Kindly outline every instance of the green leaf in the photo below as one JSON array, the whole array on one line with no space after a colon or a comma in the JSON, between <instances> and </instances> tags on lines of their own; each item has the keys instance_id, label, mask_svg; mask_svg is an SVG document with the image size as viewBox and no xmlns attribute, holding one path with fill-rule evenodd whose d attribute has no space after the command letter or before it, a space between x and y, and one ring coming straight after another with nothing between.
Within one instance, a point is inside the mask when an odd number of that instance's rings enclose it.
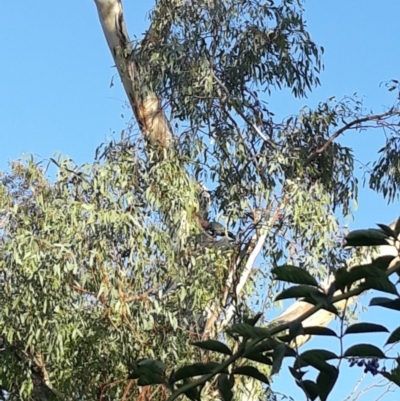
<instances>
[{"instance_id":1,"label":"green leaf","mask_svg":"<svg viewBox=\"0 0 400 401\"><path fill-rule=\"evenodd\" d=\"M229 330L230 333L235 333L245 337L252 338L266 338L271 337L270 331L267 329L258 327L254 327L248 324L244 323L239 323L237 324L233 324Z\"/></svg>"},{"instance_id":2,"label":"green leaf","mask_svg":"<svg viewBox=\"0 0 400 401\"><path fill-rule=\"evenodd\" d=\"M382 279L382 286L384 281L388 279L385 272L383 268L388 261L380 258L370 264L355 266L348 271L342 268L337 270L335 274L335 284L337 288L343 291L346 288L350 288L352 284L358 281L369 278L373 278L372 282L377 279Z\"/></svg>"},{"instance_id":3,"label":"green leaf","mask_svg":"<svg viewBox=\"0 0 400 401\"><path fill-rule=\"evenodd\" d=\"M302 325L301 322L291 322L290 324L289 322L289 327L288 334L286 335L282 335L278 337L280 341L287 343L291 342L293 339L300 335L304 335L304 330Z\"/></svg>"},{"instance_id":4,"label":"green leaf","mask_svg":"<svg viewBox=\"0 0 400 401\"><path fill-rule=\"evenodd\" d=\"M299 381L301 380L296 380L297 385L305 392L307 399L309 399L313 401L319 396L319 392L318 385L314 382L310 380L305 380Z\"/></svg>"},{"instance_id":5,"label":"green leaf","mask_svg":"<svg viewBox=\"0 0 400 401\"><path fill-rule=\"evenodd\" d=\"M272 369L271 374L272 375L279 373L284 357L286 353L286 348L285 344L279 344L278 346L274 348L273 355L273 365Z\"/></svg>"},{"instance_id":6,"label":"green leaf","mask_svg":"<svg viewBox=\"0 0 400 401\"><path fill-rule=\"evenodd\" d=\"M344 335L349 334L362 333L383 332L388 332L388 329L382 325L370 323L356 323L354 324L349 326L344 333Z\"/></svg>"},{"instance_id":7,"label":"green leaf","mask_svg":"<svg viewBox=\"0 0 400 401\"><path fill-rule=\"evenodd\" d=\"M264 314L260 313L257 313L257 314L250 318L246 318L244 322L244 323L248 324L252 326L255 326L259 320L262 316Z\"/></svg>"},{"instance_id":8,"label":"green leaf","mask_svg":"<svg viewBox=\"0 0 400 401\"><path fill-rule=\"evenodd\" d=\"M340 314L339 313L336 307L330 303L330 301L331 297L330 297L326 294L319 292L321 293L313 293L309 296L305 297L305 301L309 303L314 305L318 305L318 304L322 306L322 308L336 315Z\"/></svg>"},{"instance_id":9,"label":"green leaf","mask_svg":"<svg viewBox=\"0 0 400 401\"><path fill-rule=\"evenodd\" d=\"M337 337L337 334L331 329L325 327L315 326L311 326L303 328L305 336L306 335L314 335L329 336L333 336Z\"/></svg>"},{"instance_id":10,"label":"green leaf","mask_svg":"<svg viewBox=\"0 0 400 401\"><path fill-rule=\"evenodd\" d=\"M390 381L394 383L398 386L400 387L400 372L391 373L385 372L381 372L382 377L383 376Z\"/></svg>"},{"instance_id":11,"label":"green leaf","mask_svg":"<svg viewBox=\"0 0 400 401\"><path fill-rule=\"evenodd\" d=\"M201 401L201 392L202 386L198 386L185 391L184 394L192 401ZM183 384L178 384L177 387L179 388L187 384L192 383L192 380L185 379Z\"/></svg>"},{"instance_id":12,"label":"green leaf","mask_svg":"<svg viewBox=\"0 0 400 401\"><path fill-rule=\"evenodd\" d=\"M269 338L264 340L255 346L250 350L248 351L259 353L272 350L277 346L281 343L280 342L273 338ZM247 355L247 351L245 351L244 355Z\"/></svg>"},{"instance_id":13,"label":"green leaf","mask_svg":"<svg viewBox=\"0 0 400 401\"><path fill-rule=\"evenodd\" d=\"M158 360L144 359L132 364L130 368L132 371L129 376L130 378L134 379L138 379L138 385L143 386L149 385L160 384L165 382L165 378L164 373L165 373L166 365Z\"/></svg>"},{"instance_id":14,"label":"green leaf","mask_svg":"<svg viewBox=\"0 0 400 401\"><path fill-rule=\"evenodd\" d=\"M314 286L318 287L318 284L314 277L313 277L305 270L301 268L294 266L285 264L281 266L273 268L271 272L275 275L275 279L281 281L289 282L297 284L301 284Z\"/></svg>"},{"instance_id":15,"label":"green leaf","mask_svg":"<svg viewBox=\"0 0 400 401\"><path fill-rule=\"evenodd\" d=\"M290 366L289 365L289 370L293 377L298 380L302 380L302 377L308 372L306 371L302 371L294 368Z\"/></svg>"},{"instance_id":16,"label":"green leaf","mask_svg":"<svg viewBox=\"0 0 400 401\"><path fill-rule=\"evenodd\" d=\"M213 351L228 355L232 355L232 351L228 348L226 344L223 343L216 340L205 340L207 341L199 342L194 342L190 344L206 350Z\"/></svg>"},{"instance_id":17,"label":"green leaf","mask_svg":"<svg viewBox=\"0 0 400 401\"><path fill-rule=\"evenodd\" d=\"M267 377L267 376L262 373L256 368L252 366L241 366L234 369L233 368L232 374L236 374L243 375L254 378L268 385L269 385L269 381Z\"/></svg>"},{"instance_id":18,"label":"green leaf","mask_svg":"<svg viewBox=\"0 0 400 401\"><path fill-rule=\"evenodd\" d=\"M387 236L392 238L396 238L396 234L395 234L394 230L392 230L389 226L382 224L377 224L380 228Z\"/></svg>"},{"instance_id":19,"label":"green leaf","mask_svg":"<svg viewBox=\"0 0 400 401\"><path fill-rule=\"evenodd\" d=\"M400 327L398 327L391 333L385 345L386 345L398 342L400 341Z\"/></svg>"},{"instance_id":20,"label":"green leaf","mask_svg":"<svg viewBox=\"0 0 400 401\"><path fill-rule=\"evenodd\" d=\"M389 293L394 295L398 295L398 293L395 285L390 281L388 277L382 277L378 278L367 278L365 281L364 285L369 289L373 289L384 292Z\"/></svg>"},{"instance_id":21,"label":"green leaf","mask_svg":"<svg viewBox=\"0 0 400 401\"><path fill-rule=\"evenodd\" d=\"M353 280L347 268L342 267L338 269L337 269L335 273L335 287L343 292L346 288L349 288L354 281Z\"/></svg>"},{"instance_id":22,"label":"green leaf","mask_svg":"<svg viewBox=\"0 0 400 401\"><path fill-rule=\"evenodd\" d=\"M327 360L336 359L338 358L336 354L330 351L321 349L314 349L306 351L299 356L296 360L294 366L295 368L300 367L304 367L309 365L315 368L328 374L331 372L332 366L326 363Z\"/></svg>"},{"instance_id":23,"label":"green leaf","mask_svg":"<svg viewBox=\"0 0 400 401\"><path fill-rule=\"evenodd\" d=\"M180 381L180 380L192 377L207 374L212 372L212 370L219 366L219 363L215 362L209 362L207 363L196 363L191 365L185 366L177 370L175 374L175 379L176 381Z\"/></svg>"},{"instance_id":24,"label":"green leaf","mask_svg":"<svg viewBox=\"0 0 400 401\"><path fill-rule=\"evenodd\" d=\"M369 306L381 306L390 309L400 311L400 300L399 298L395 299L393 299L382 297L376 297L370 300Z\"/></svg>"},{"instance_id":25,"label":"green leaf","mask_svg":"<svg viewBox=\"0 0 400 401\"><path fill-rule=\"evenodd\" d=\"M294 321L289 323L289 335L293 337L293 338L304 333L303 327L301 322Z\"/></svg>"},{"instance_id":26,"label":"green leaf","mask_svg":"<svg viewBox=\"0 0 400 401\"><path fill-rule=\"evenodd\" d=\"M219 394L220 394L223 401L231 401L233 398L233 393L232 389L234 385L234 376L232 375L224 374L220 374L218 377L218 388Z\"/></svg>"},{"instance_id":27,"label":"green leaf","mask_svg":"<svg viewBox=\"0 0 400 401\"><path fill-rule=\"evenodd\" d=\"M344 354L345 357L362 357L360 358L371 357L384 358L385 354L377 347L373 345L369 344L358 344L348 348Z\"/></svg>"},{"instance_id":28,"label":"green leaf","mask_svg":"<svg viewBox=\"0 0 400 401\"><path fill-rule=\"evenodd\" d=\"M395 256L391 255L387 255L376 258L377 259L373 260L372 265L379 268L380 269L386 271L389 267L390 263L395 259Z\"/></svg>"},{"instance_id":29,"label":"green leaf","mask_svg":"<svg viewBox=\"0 0 400 401\"><path fill-rule=\"evenodd\" d=\"M254 352L250 352L246 354L243 357L250 360L264 364L268 366L272 366L273 365L273 361L268 357L267 356L260 353Z\"/></svg>"},{"instance_id":30,"label":"green leaf","mask_svg":"<svg viewBox=\"0 0 400 401\"><path fill-rule=\"evenodd\" d=\"M354 247L363 246L370 246L389 245L387 240L388 236L380 230L374 229L370 229L366 230L364 229L362 230L356 230L349 233L345 238L345 246L350 246Z\"/></svg>"},{"instance_id":31,"label":"green leaf","mask_svg":"<svg viewBox=\"0 0 400 401\"><path fill-rule=\"evenodd\" d=\"M395 225L394 231L396 235L396 239L400 234L400 218L398 218Z\"/></svg>"},{"instance_id":32,"label":"green leaf","mask_svg":"<svg viewBox=\"0 0 400 401\"><path fill-rule=\"evenodd\" d=\"M164 383L164 376L156 373L150 370L151 369L146 369L145 371L141 371L140 374L137 384L140 386L144 386L151 385L160 384Z\"/></svg>"},{"instance_id":33,"label":"green leaf","mask_svg":"<svg viewBox=\"0 0 400 401\"><path fill-rule=\"evenodd\" d=\"M296 299L309 296L312 294L322 294L319 290L314 287L310 286L302 285L298 285L300 286L294 286L282 291L281 293L276 296L275 301L281 300L285 299L296 298Z\"/></svg>"},{"instance_id":34,"label":"green leaf","mask_svg":"<svg viewBox=\"0 0 400 401\"><path fill-rule=\"evenodd\" d=\"M330 374L327 374L323 372L320 372L317 378L317 383L319 395L321 401L326 401L336 382L338 377L339 372L337 368L333 367L332 366L332 370Z\"/></svg>"}]
</instances>

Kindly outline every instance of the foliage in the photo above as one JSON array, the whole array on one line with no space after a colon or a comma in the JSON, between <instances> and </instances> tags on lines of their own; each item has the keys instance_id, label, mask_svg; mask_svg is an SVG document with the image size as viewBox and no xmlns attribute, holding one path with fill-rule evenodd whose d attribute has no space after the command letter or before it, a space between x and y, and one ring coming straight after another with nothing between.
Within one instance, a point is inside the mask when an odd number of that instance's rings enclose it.
<instances>
[{"instance_id":1,"label":"foliage","mask_svg":"<svg viewBox=\"0 0 400 401\"><path fill-rule=\"evenodd\" d=\"M277 280L297 284L281 292L275 299L291 297L304 300L314 306L294 321L276 326L263 328L247 323L233 324L228 331L229 336L236 340L235 353L223 343L215 341L200 342L193 345L218 354L228 355L222 363L199 363L189 366L184 366L171 374L168 380L169 387L177 385L176 389L168 400L172 401L184 393L190 400L200 400L204 384L218 376L218 388L222 400L229 401L233 399L233 389L236 375L246 375L262 382L268 389L271 380L254 366L248 365L249 361L256 360L272 367L271 376L278 373L285 358L294 358L293 365L289 369L296 383L304 392L307 398L313 401L318 398L322 401L326 401L339 376L341 362L347 360L351 366L364 367L364 372L374 375L380 374L400 387L400 358L390 357L375 345L359 343L344 350L342 342L346 335L364 333L389 332L385 326L373 323L359 323L344 325L346 309L341 315L334 305L339 301L346 300L372 289L386 292L395 296L391 298L372 298L370 306L390 307L400 312L400 297L395 284L389 279L400 275L400 243L397 239L400 233L400 218L394 230L382 224L380 229L360 230L349 234L346 238L346 246L375 246L378 235L388 244L393 243L397 256L385 256L375 260L371 264L354 266L350 269L337 269L334 280L327 291L322 291L313 277L299 267L284 265L272 270ZM337 337L341 344L342 353L338 354L322 349L316 349L300 352L296 345L296 337L305 334ZM340 334L330 329L318 327L303 327L302 322L322 308L331 310L342 321ZM400 326L389 334L385 346L400 342ZM303 368L312 368L318 371L316 382L305 378L307 372ZM395 360L395 367L388 371L385 366L380 369L380 361ZM333 364L332 360L338 360L337 364Z\"/></svg>"},{"instance_id":2,"label":"foliage","mask_svg":"<svg viewBox=\"0 0 400 401\"><path fill-rule=\"evenodd\" d=\"M47 400L58 398L86 400L145 399L164 400L175 384L184 384L178 391L196 399L200 391L190 378L200 374L203 385L217 373L219 378L203 391L210 399L216 399L214 389L219 387L223 399L233 397L234 375L253 377L268 386L270 372L278 373L283 359L291 355L301 359L289 343L301 329L300 320L267 328L257 327L250 317L256 311L248 301L264 285L258 304L270 307L284 280L298 285L282 291L275 300L304 297L318 309L334 310L333 300L371 287L397 294L376 260L369 268L346 270L348 259L356 254L344 255L336 244L344 236L343 218L351 214L359 183L354 171L354 151L340 144L340 135L368 127L385 128L388 143L370 172L370 186L393 200L397 197L398 173L393 164L398 143L399 113L398 98L391 109L380 114L370 114L356 97L321 102L315 109L305 107L296 115L278 122L264 95L285 87L301 98L318 83L322 50L311 40L303 19L301 1L285 0L205 1L159 0L151 16L151 30L125 57L136 62L144 83L163 99L176 132L176 148L166 158L155 158L158 150L144 142L135 131L98 149L94 162L80 167L62 156L50 162L58 166L57 179L49 180L48 169L36 160L12 163L10 172L2 174L0 188L0 344L0 390L10 401L22 399ZM216 242L200 226L203 218L224 220L237 237L235 242ZM322 372L318 384L327 394L331 384L326 377L337 369L327 363L331 356L319 351L318 357L299 355ZM392 234L383 228L365 234L373 243L364 243L365 232L346 237L350 245L378 245ZM335 271L337 288L344 294L323 293L319 285ZM303 328L306 335L333 335L326 327ZM312 397L316 392L316 384L297 378ZM225 345L218 336L228 322L232 323ZM210 188L203 206L199 182L204 181ZM396 309L397 300L377 299L373 302ZM252 361L251 365L230 364L243 356ZM365 356L360 350L352 350L351 358ZM350 285L364 279L365 283L352 290ZM226 313L233 309L235 315L224 322ZM367 360L368 370L377 365ZM237 290L242 279L248 284ZM223 354L215 359L210 352ZM363 326L376 331L378 326ZM154 390L146 386L156 382ZM260 248L262 257L255 261Z\"/></svg>"},{"instance_id":3,"label":"foliage","mask_svg":"<svg viewBox=\"0 0 400 401\"><path fill-rule=\"evenodd\" d=\"M197 339L194 324L198 324L208 298L217 296L226 275L228 253L199 250L195 227L192 239L192 252L187 248L185 254L177 254L158 212L152 187L156 184L157 174L145 173L133 147L128 153L110 145L109 151L120 159L99 163L79 170L68 160L59 160L60 171L54 185L44 175L44 170L31 159L26 166L18 162L13 163L11 174L3 174L0 201L3 234L0 240L2 257L0 261L1 283L1 339L8 352L1 354L1 383L4 388L26 394L33 388L29 373L32 361L41 358L57 389L72 398L91 399L98 397L106 382L108 387L118 378L128 375L131 361L140 358L160 358L176 363L183 358L189 360L199 353L188 351L182 354L187 339ZM106 392L110 400L122 395L116 386ZM168 171L174 171L172 166L164 166L163 173L168 180ZM179 282L179 288L173 288Z\"/></svg>"}]
</instances>

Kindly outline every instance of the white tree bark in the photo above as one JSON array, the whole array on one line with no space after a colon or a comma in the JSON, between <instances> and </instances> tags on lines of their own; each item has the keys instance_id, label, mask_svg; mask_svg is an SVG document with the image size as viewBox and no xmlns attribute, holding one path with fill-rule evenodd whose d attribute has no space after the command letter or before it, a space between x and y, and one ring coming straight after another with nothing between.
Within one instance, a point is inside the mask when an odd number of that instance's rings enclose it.
<instances>
[{"instance_id":1,"label":"white tree bark","mask_svg":"<svg viewBox=\"0 0 400 401\"><path fill-rule=\"evenodd\" d=\"M148 88L141 85L140 76L140 70L132 52L132 47L126 27L123 12L122 4L120 0L95 0L99 17L103 31L128 98L140 128L146 138L153 144L159 144L164 147L170 146L173 142L173 135L170 129L169 123L162 108L160 99Z\"/></svg>"}]
</instances>

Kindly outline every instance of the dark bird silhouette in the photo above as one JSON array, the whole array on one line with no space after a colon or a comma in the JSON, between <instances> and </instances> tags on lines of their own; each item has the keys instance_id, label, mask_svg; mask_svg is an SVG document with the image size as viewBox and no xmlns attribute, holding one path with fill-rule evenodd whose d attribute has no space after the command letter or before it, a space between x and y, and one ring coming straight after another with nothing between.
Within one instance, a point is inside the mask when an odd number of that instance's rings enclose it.
<instances>
[{"instance_id":1,"label":"dark bird silhouette","mask_svg":"<svg viewBox=\"0 0 400 401\"><path fill-rule=\"evenodd\" d=\"M230 238L235 240L237 238L236 237L232 232L228 231L227 230L223 225L217 222L212 222L202 221L201 224L202 228L206 231L213 236L226 236L226 235Z\"/></svg>"}]
</instances>

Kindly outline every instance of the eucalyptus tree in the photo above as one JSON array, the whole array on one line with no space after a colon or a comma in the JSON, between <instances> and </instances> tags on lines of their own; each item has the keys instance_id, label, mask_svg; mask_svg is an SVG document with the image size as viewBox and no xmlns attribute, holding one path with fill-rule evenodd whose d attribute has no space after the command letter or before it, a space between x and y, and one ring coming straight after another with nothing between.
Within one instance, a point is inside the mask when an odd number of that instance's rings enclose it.
<instances>
[{"instance_id":1,"label":"eucalyptus tree","mask_svg":"<svg viewBox=\"0 0 400 401\"><path fill-rule=\"evenodd\" d=\"M302 97L319 83L322 49L315 44L306 29L301 1L253 1L159 0L150 14L150 26L142 40L130 41L120 0L95 0L101 25L138 126L120 139L98 147L94 163L81 166L61 157L50 162L59 168L56 181L46 179L46 165L35 160L12 163L10 172L3 174L0 190L1 234L1 354L0 386L10 399L78 399L83 400L164 399L170 394L161 377L159 387L147 388L146 377L134 374L139 363L144 370L148 359L159 360L157 369L191 363L208 356L188 343L218 337L230 323L243 320L253 312L249 299L256 297L265 308L271 307L275 287L270 268L283 263L296 263L329 288L331 270L347 263L338 244L343 235L342 216L348 216L357 193L353 151L338 142L347 131L383 127L389 140L371 171L370 186L395 200L399 181L397 153L400 109L397 99L391 108L378 114L366 113L361 101L355 98L323 101L314 109L304 108L296 115L277 122L267 101L269 93L288 87L296 97ZM293 321L314 306L298 301L277 320L281 323ZM303 323L304 327L327 325L334 315L321 308ZM206 230L212 220L220 219L235 237L234 241ZM204 397L217 398L211 383ZM398 92L397 81L393 81L389 89ZM260 294L256 283L262 281L265 286ZM249 397L241 386L240 397ZM309 339L305 335L297 345Z\"/></svg>"}]
</instances>

